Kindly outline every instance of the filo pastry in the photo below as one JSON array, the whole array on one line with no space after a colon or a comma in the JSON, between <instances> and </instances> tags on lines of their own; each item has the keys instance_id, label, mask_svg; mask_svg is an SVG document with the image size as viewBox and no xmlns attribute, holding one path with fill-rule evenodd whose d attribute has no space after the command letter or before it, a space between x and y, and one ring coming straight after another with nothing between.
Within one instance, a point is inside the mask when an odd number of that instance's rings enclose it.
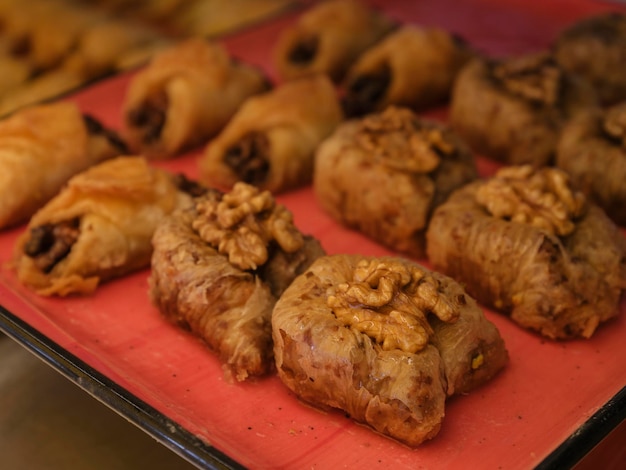
<instances>
[{"instance_id":1,"label":"filo pastry","mask_svg":"<svg viewBox=\"0 0 626 470\"><path fill-rule=\"evenodd\" d=\"M234 60L221 45L198 38L192 38L162 51L154 56L151 62L132 79L127 90L123 105L123 115L126 137L133 150L150 158L169 158L184 150L207 140L220 131L245 99L252 95L268 89L269 85L263 73L253 66Z\"/></svg>"},{"instance_id":2,"label":"filo pastry","mask_svg":"<svg viewBox=\"0 0 626 470\"><path fill-rule=\"evenodd\" d=\"M210 186L231 188L236 182L241 181L275 193L310 183L312 179L314 153L317 147L335 128L341 121L343 117L334 86L326 76L318 75L284 83L270 92L250 98L246 102L216 139L209 143L200 161L201 179Z\"/></svg>"},{"instance_id":3,"label":"filo pastry","mask_svg":"<svg viewBox=\"0 0 626 470\"><path fill-rule=\"evenodd\" d=\"M88 294L94 291L100 282L149 266L152 250L151 239L154 231L165 215L177 208L191 203L191 195L179 189L179 178L162 170L152 167L141 157L123 156L104 162L73 177L62 191L32 217L26 230L18 240L15 247L15 267L19 281L42 295Z\"/></svg>"},{"instance_id":4,"label":"filo pastry","mask_svg":"<svg viewBox=\"0 0 626 470\"><path fill-rule=\"evenodd\" d=\"M334 81L340 81L351 64L367 49L376 43L395 27L395 23L383 14L357 1L351 0L332 0L319 3L303 14L295 24L283 31L277 42L274 52L274 60L279 76L286 80L319 73L326 74Z\"/></svg>"},{"instance_id":5,"label":"filo pastry","mask_svg":"<svg viewBox=\"0 0 626 470\"><path fill-rule=\"evenodd\" d=\"M460 70L474 54L464 41L446 31L434 28L423 28L412 25L407 25L395 31L363 54L349 70L343 84L345 91L343 102L345 112L350 116L357 116L376 111L380 111L390 105L400 105L420 110L443 104L448 100L455 79Z\"/></svg>"},{"instance_id":6,"label":"filo pastry","mask_svg":"<svg viewBox=\"0 0 626 470\"><path fill-rule=\"evenodd\" d=\"M75 104L68 102L60 102L51 104L35 106L18 112L0 122L0 229L28 221L33 213L51 199L72 176L106 159L119 155L125 151L125 146L115 133L105 128L93 117L83 115Z\"/></svg>"}]
</instances>

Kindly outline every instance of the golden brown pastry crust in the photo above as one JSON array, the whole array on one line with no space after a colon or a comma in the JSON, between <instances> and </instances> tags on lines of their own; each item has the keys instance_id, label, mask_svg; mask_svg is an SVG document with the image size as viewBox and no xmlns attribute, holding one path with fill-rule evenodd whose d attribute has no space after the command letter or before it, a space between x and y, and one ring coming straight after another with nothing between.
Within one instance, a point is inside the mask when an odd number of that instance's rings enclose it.
<instances>
[{"instance_id":1,"label":"golden brown pastry crust","mask_svg":"<svg viewBox=\"0 0 626 470\"><path fill-rule=\"evenodd\" d=\"M142 157L119 157L100 164L73 177L62 191L31 218L26 230L16 243L14 255L18 279L41 295L89 294L94 291L99 283L148 266L152 250L151 239L155 229L164 217L175 209L190 203L190 198L178 189L171 175L162 170L150 167ZM68 231L69 241L64 240L64 233L53 232L55 227ZM54 257L55 251L66 248L66 252Z\"/></svg>"},{"instance_id":2,"label":"golden brown pastry crust","mask_svg":"<svg viewBox=\"0 0 626 470\"><path fill-rule=\"evenodd\" d=\"M412 25L406 25L392 33L379 43L364 53L350 69L344 82L345 93L344 106L346 113L351 116L356 116L371 112L381 111L390 105L404 106L419 110L443 104L448 101L454 80L460 70L473 54L465 44L446 31L432 28L422 28Z\"/></svg>"},{"instance_id":3,"label":"golden brown pastry crust","mask_svg":"<svg viewBox=\"0 0 626 470\"><path fill-rule=\"evenodd\" d=\"M503 171L534 175L529 166L507 168L498 173L499 178L471 183L452 194L449 199L435 210L427 232L427 255L433 267L464 284L469 294L485 305L510 316L512 320L549 338L566 339L591 337L599 325L618 314L621 293L626 287L626 239L600 208L581 199L582 194L568 190L567 175L558 169L543 169L553 174L552 181L555 191L542 189L524 177L515 189L508 189L502 184ZM481 192L492 182L498 182L504 190L496 193ZM489 200L490 209L484 203ZM570 215L571 207L577 207Z\"/></svg>"},{"instance_id":4,"label":"golden brown pastry crust","mask_svg":"<svg viewBox=\"0 0 626 470\"><path fill-rule=\"evenodd\" d=\"M607 105L626 100L626 77L624 73L624 52L626 48L626 14L618 12L610 12L586 18L564 29L558 36L553 45L554 54L558 63L565 69L582 76L591 82L599 97L602 104Z\"/></svg>"},{"instance_id":5,"label":"golden brown pastry crust","mask_svg":"<svg viewBox=\"0 0 626 470\"><path fill-rule=\"evenodd\" d=\"M27 221L37 209L41 207L57 193L70 177L106 159L117 155L123 151L123 144L114 138L114 134L104 128L96 129L90 128L90 123L96 123L93 119L84 117L76 105L69 102L60 102L53 104L37 106L23 110L0 122L0 229Z\"/></svg>"},{"instance_id":6,"label":"golden brown pastry crust","mask_svg":"<svg viewBox=\"0 0 626 470\"><path fill-rule=\"evenodd\" d=\"M342 124L320 147L316 155L313 186L316 198L324 211L343 224L356 229L389 248L418 257L424 257L424 235L431 213L453 190L477 177L477 173L473 158L467 147L452 131L442 124L420 118L408 109L391 107L386 111Z\"/></svg>"},{"instance_id":7,"label":"golden brown pastry crust","mask_svg":"<svg viewBox=\"0 0 626 470\"><path fill-rule=\"evenodd\" d=\"M327 0L316 5L302 15L295 25L283 31L274 49L274 63L280 77L284 79L292 79L313 74L326 74L334 81L339 81L357 57L391 31L395 26L394 22L377 11L355 0Z\"/></svg>"},{"instance_id":8,"label":"golden brown pastry crust","mask_svg":"<svg viewBox=\"0 0 626 470\"><path fill-rule=\"evenodd\" d=\"M569 173L574 183L591 199L606 211L607 215L619 225L626 227L626 102L606 108L592 108L580 114L564 127L559 142L556 165Z\"/></svg>"},{"instance_id":9,"label":"golden brown pastry crust","mask_svg":"<svg viewBox=\"0 0 626 470\"><path fill-rule=\"evenodd\" d=\"M450 124L470 146L476 152L489 158L513 165L531 164L537 167L553 163L555 156L559 133L564 123L578 112L596 103L596 96L589 84L561 69L547 52L499 60L476 58L463 68L454 85L450 108Z\"/></svg>"},{"instance_id":10,"label":"golden brown pastry crust","mask_svg":"<svg viewBox=\"0 0 626 470\"><path fill-rule=\"evenodd\" d=\"M249 65L234 61L221 45L198 38L193 38L166 49L155 55L149 65L134 77L128 87L123 106L123 112L126 136L133 149L151 158L169 158L186 149L204 142L219 132L247 98L268 88L267 80L261 71Z\"/></svg>"},{"instance_id":11,"label":"golden brown pastry crust","mask_svg":"<svg viewBox=\"0 0 626 470\"><path fill-rule=\"evenodd\" d=\"M314 154L317 147L339 124L343 117L334 88L329 79L323 76L303 78L282 84L270 92L248 99L217 138L208 144L200 161L201 179L211 186L229 189L239 180L273 192L277 193L310 183L312 179Z\"/></svg>"},{"instance_id":12,"label":"golden brown pastry crust","mask_svg":"<svg viewBox=\"0 0 626 470\"><path fill-rule=\"evenodd\" d=\"M272 317L275 359L279 378L301 399L319 408L337 408L377 431L413 447L437 435L442 423L446 398L454 394L463 393L491 378L506 364L508 357L503 341L494 325L485 319L479 307L455 281L403 258L385 257L377 258L354 255L334 255L320 258L291 284L277 302Z\"/></svg>"},{"instance_id":13,"label":"golden brown pastry crust","mask_svg":"<svg viewBox=\"0 0 626 470\"><path fill-rule=\"evenodd\" d=\"M164 316L171 321L188 329L203 340L220 358L226 378L240 381L264 375L273 370L273 359L270 318L276 300L295 277L307 268L313 260L325 253L315 238L301 235L290 221L290 214L284 207L276 205L268 192L260 193L257 189L239 182L231 193L223 194L213 192L196 199L194 205L184 210L176 211L159 226L153 238L154 251L151 264L150 298Z\"/></svg>"}]
</instances>

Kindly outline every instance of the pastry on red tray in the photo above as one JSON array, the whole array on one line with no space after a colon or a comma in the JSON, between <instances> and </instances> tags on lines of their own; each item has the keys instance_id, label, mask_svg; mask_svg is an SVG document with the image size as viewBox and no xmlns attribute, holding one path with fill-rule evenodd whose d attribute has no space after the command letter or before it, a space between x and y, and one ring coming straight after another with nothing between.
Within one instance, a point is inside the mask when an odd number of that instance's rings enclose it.
<instances>
[{"instance_id":1,"label":"pastry on red tray","mask_svg":"<svg viewBox=\"0 0 626 470\"><path fill-rule=\"evenodd\" d=\"M474 151L486 157L511 165L530 164L537 167L553 163L560 131L563 125L578 112L597 103L596 95L589 83L566 71L556 63L553 56L545 51L526 55L499 59L476 58L463 68L456 81L453 89L450 108L450 124L467 142Z\"/></svg>"},{"instance_id":2,"label":"pastry on red tray","mask_svg":"<svg viewBox=\"0 0 626 470\"><path fill-rule=\"evenodd\" d=\"M425 232L431 213L453 190L477 177L477 172L472 154L462 140L445 125L419 117L407 108L389 107L384 112L373 114L341 124L334 133L321 144L316 155L313 186L316 198L325 212L344 225L360 231L376 241L394 250L418 257L424 257Z\"/></svg>"},{"instance_id":3,"label":"pastry on red tray","mask_svg":"<svg viewBox=\"0 0 626 470\"><path fill-rule=\"evenodd\" d=\"M230 192L224 194L214 190L196 199L191 207L174 212L157 228L153 239L154 251L151 264L150 297L153 303L167 319L188 329L200 338L219 356L227 379L240 381L265 375L274 369L270 321L275 301L295 277L307 268L314 259L325 253L316 238L304 235L294 226L291 213L283 206L276 203L271 193L243 183L237 183Z\"/></svg>"},{"instance_id":4,"label":"pastry on red tray","mask_svg":"<svg viewBox=\"0 0 626 470\"><path fill-rule=\"evenodd\" d=\"M150 158L170 158L187 149L205 142L220 131L248 97L268 89L269 85L264 74L253 66L234 60L221 45L201 38L192 38L172 46L157 53L146 67L138 72L130 81L123 104L125 135L132 149Z\"/></svg>"},{"instance_id":5,"label":"pastry on red tray","mask_svg":"<svg viewBox=\"0 0 626 470\"><path fill-rule=\"evenodd\" d=\"M314 5L299 18L293 26L287 28L282 32L274 49L274 60L279 76L286 80L313 74L326 74L334 81L339 81L357 57L387 34L395 27L395 23L380 12L354 0L327 0Z\"/></svg>"},{"instance_id":6,"label":"pastry on red tray","mask_svg":"<svg viewBox=\"0 0 626 470\"><path fill-rule=\"evenodd\" d=\"M605 210L608 216L621 226L626 226L626 101L606 108L591 108L578 116L565 126L560 136L556 162L557 166L568 172L573 182L592 200Z\"/></svg>"},{"instance_id":7,"label":"pastry on red tray","mask_svg":"<svg viewBox=\"0 0 626 470\"><path fill-rule=\"evenodd\" d=\"M100 283L149 266L152 250L151 239L155 229L164 217L175 209L190 204L193 193L199 187L189 183L186 179L152 167L141 157L122 156L106 161L74 176L59 194L33 215L25 231L17 240L14 256L18 280L41 295L91 294Z\"/></svg>"},{"instance_id":8,"label":"pastry on red tray","mask_svg":"<svg viewBox=\"0 0 626 470\"><path fill-rule=\"evenodd\" d=\"M287 82L266 93L255 96L247 100L220 134L208 144L199 162L201 179L211 186L230 189L236 182L241 181L275 193L283 192L310 183L313 175L314 153L320 143L333 131L343 118L335 89L327 77L319 75Z\"/></svg>"},{"instance_id":9,"label":"pastry on red tray","mask_svg":"<svg viewBox=\"0 0 626 470\"><path fill-rule=\"evenodd\" d=\"M83 115L76 104L69 102L58 102L24 109L0 121L0 229L26 222L32 215L55 195L72 176L104 160L124 153L126 149L124 144L115 133L101 125L97 120L90 116Z\"/></svg>"},{"instance_id":10,"label":"pastry on red tray","mask_svg":"<svg viewBox=\"0 0 626 470\"><path fill-rule=\"evenodd\" d=\"M452 277L465 286L467 292L483 304L507 315L519 325L554 339L590 338L600 325L619 314L620 298L626 286L626 239L601 208L586 200L585 196L571 184L566 173L556 168L533 169L530 165L503 167L491 178L470 183L452 194L449 199L434 211L427 233L427 255L433 268Z\"/></svg>"},{"instance_id":11,"label":"pastry on red tray","mask_svg":"<svg viewBox=\"0 0 626 470\"><path fill-rule=\"evenodd\" d=\"M393 32L380 42L363 53L349 70L343 84L345 91L343 102L346 113L350 116L359 116L370 112L381 111L390 105L406 106L416 110L420 110L447 103L454 81L462 66L472 57L473 52L463 41L444 30L435 28L424 28L413 25L406 25Z\"/></svg>"},{"instance_id":12,"label":"pastry on red tray","mask_svg":"<svg viewBox=\"0 0 626 470\"><path fill-rule=\"evenodd\" d=\"M394 257L368 257L357 255L334 255L319 258L287 288L276 304L272 318L275 361L279 377L301 400L323 409L339 409L355 420L412 447L436 436L444 419L446 398L464 394L487 382L506 365L509 356L496 326L486 319L481 309L458 282L406 259Z\"/></svg>"},{"instance_id":13,"label":"pastry on red tray","mask_svg":"<svg viewBox=\"0 0 626 470\"><path fill-rule=\"evenodd\" d=\"M626 48L626 14L618 12L611 12L596 15L580 20L561 31L553 44L555 59L564 69L582 76L591 82L598 95L601 102L606 105L626 100L626 81L624 55Z\"/></svg>"}]
</instances>

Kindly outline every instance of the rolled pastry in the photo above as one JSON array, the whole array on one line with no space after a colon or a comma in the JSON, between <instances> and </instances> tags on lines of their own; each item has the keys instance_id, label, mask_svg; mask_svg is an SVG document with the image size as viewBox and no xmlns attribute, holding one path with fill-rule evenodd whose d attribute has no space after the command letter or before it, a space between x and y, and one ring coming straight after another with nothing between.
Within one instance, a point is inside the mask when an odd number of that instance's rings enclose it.
<instances>
[{"instance_id":1,"label":"rolled pastry","mask_svg":"<svg viewBox=\"0 0 626 470\"><path fill-rule=\"evenodd\" d=\"M344 82L345 93L344 100L344 109L349 116L357 116L371 112L380 111L390 105L398 105L420 110L445 103L449 98L453 83L459 71L473 54L464 42L446 31L432 28L422 28L412 25L407 25L397 30L362 55L350 69Z\"/></svg>"},{"instance_id":2,"label":"rolled pastry","mask_svg":"<svg viewBox=\"0 0 626 470\"><path fill-rule=\"evenodd\" d=\"M335 408L381 433L413 447L437 435L444 417L446 399L450 396L467 392L487 382L507 364L508 356L504 343L496 327L484 317L482 310L456 281L403 258L387 257L378 258L355 255L334 255L319 258L288 287L276 304L272 317L272 327L276 368L280 379L301 399L322 409Z\"/></svg>"},{"instance_id":3,"label":"rolled pastry","mask_svg":"<svg viewBox=\"0 0 626 470\"><path fill-rule=\"evenodd\" d=\"M268 83L262 72L249 65L233 60L221 45L198 38L193 38L166 49L155 55L149 65L135 76L129 85L123 104L123 115L127 139L134 150L150 158L169 158L181 151L204 142L219 132L246 98L268 89Z\"/></svg>"},{"instance_id":4,"label":"rolled pastry","mask_svg":"<svg viewBox=\"0 0 626 470\"><path fill-rule=\"evenodd\" d=\"M563 125L578 112L596 104L596 94L588 83L562 69L555 61L553 56L545 51L501 60L474 59L460 72L453 89L449 116L451 125L471 147L474 151L486 157L512 165L530 164L537 167L554 163L559 134Z\"/></svg>"},{"instance_id":5,"label":"rolled pastry","mask_svg":"<svg viewBox=\"0 0 626 470\"><path fill-rule=\"evenodd\" d=\"M343 118L335 89L329 79L321 75L296 80L282 84L270 92L250 98L246 102L216 139L210 141L200 161L201 179L210 186L230 188L239 180L276 193L309 183L312 179L314 152L321 141L331 133Z\"/></svg>"},{"instance_id":6,"label":"rolled pastry","mask_svg":"<svg viewBox=\"0 0 626 470\"><path fill-rule=\"evenodd\" d=\"M572 186L565 172L555 168L532 169L531 165L504 167L491 179L471 183L455 192L433 213L427 233L427 255L433 268L452 277L465 286L467 292L483 304L507 315L519 325L555 339L590 338L600 324L619 314L620 297L626 286L626 238L600 208L586 200L583 194Z\"/></svg>"},{"instance_id":7,"label":"rolled pastry","mask_svg":"<svg viewBox=\"0 0 626 470\"><path fill-rule=\"evenodd\" d=\"M590 108L573 119L563 128L559 141L556 163L558 167L568 172L573 182L593 201L600 206L615 223L626 228L626 101L619 104L604 108Z\"/></svg>"},{"instance_id":8,"label":"rolled pastry","mask_svg":"<svg viewBox=\"0 0 626 470\"><path fill-rule=\"evenodd\" d=\"M15 249L15 262L18 279L41 295L89 294L95 290L99 283L148 266L152 250L151 239L155 229L165 216L177 208L191 203L191 197L177 186L176 178L162 170L150 167L142 157L120 157L104 162L73 177L62 191L32 217L24 234L18 239Z\"/></svg>"},{"instance_id":9,"label":"rolled pastry","mask_svg":"<svg viewBox=\"0 0 626 470\"><path fill-rule=\"evenodd\" d=\"M341 124L334 133L321 144L316 154L313 185L316 198L323 210L345 226L358 230L391 249L418 257L425 256L425 234L432 211L454 190L478 176L472 154L462 140L448 127L436 122L420 118L410 110L391 106L383 112L369 115L359 120L355 119Z\"/></svg>"},{"instance_id":10,"label":"rolled pastry","mask_svg":"<svg viewBox=\"0 0 626 470\"><path fill-rule=\"evenodd\" d=\"M329 0L319 3L303 14L293 26L283 31L274 50L274 61L279 74L283 79L291 79L307 75L320 73L328 75L333 81L340 81L349 67L361 53L376 43L395 27L395 23L379 12L354 0Z\"/></svg>"},{"instance_id":11,"label":"rolled pastry","mask_svg":"<svg viewBox=\"0 0 626 470\"><path fill-rule=\"evenodd\" d=\"M293 279L307 268L314 259L324 254L322 247L313 237L302 235L294 225L289 211L276 203L270 193L239 182L230 193L210 192L196 199L194 206L174 212L157 229L153 239L154 250L150 280L150 298L164 316L173 322L186 328L203 340L220 358L226 378L240 381L264 375L273 370L273 360L270 317L276 300Z\"/></svg>"},{"instance_id":12,"label":"rolled pastry","mask_svg":"<svg viewBox=\"0 0 626 470\"><path fill-rule=\"evenodd\" d=\"M119 155L125 151L125 146L115 133L105 128L94 119L88 116L83 116L75 104L68 102L60 102L52 104L36 106L22 110L0 122L0 229L27 221L34 213L57 193L70 177L106 159Z\"/></svg>"}]
</instances>

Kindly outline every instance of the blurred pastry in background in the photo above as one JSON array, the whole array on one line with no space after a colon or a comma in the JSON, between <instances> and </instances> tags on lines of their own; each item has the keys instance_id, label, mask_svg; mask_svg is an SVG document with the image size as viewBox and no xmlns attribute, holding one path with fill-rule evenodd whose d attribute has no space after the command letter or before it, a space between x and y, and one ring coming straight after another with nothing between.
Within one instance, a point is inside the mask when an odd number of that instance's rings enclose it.
<instances>
[{"instance_id":1,"label":"blurred pastry in background","mask_svg":"<svg viewBox=\"0 0 626 470\"><path fill-rule=\"evenodd\" d=\"M371 112L383 111L389 105L405 106L416 110L422 110L447 103L455 79L459 71L473 54L468 46L462 40L443 30L407 25L395 31L363 54L349 70L343 84L345 94L343 99L344 109L348 116L358 116Z\"/></svg>"},{"instance_id":2,"label":"blurred pastry in background","mask_svg":"<svg viewBox=\"0 0 626 470\"><path fill-rule=\"evenodd\" d=\"M72 176L104 160L120 155L126 151L125 145L114 132L105 128L92 117L83 115L75 104L67 102L60 102L52 104L39 105L24 109L0 122L0 228L11 226L25 222L40 208L54 196Z\"/></svg>"},{"instance_id":3,"label":"blurred pastry in background","mask_svg":"<svg viewBox=\"0 0 626 470\"><path fill-rule=\"evenodd\" d=\"M314 154L319 144L333 131L343 118L336 91L331 81L324 75L317 75L286 82L269 92L249 98L235 115L218 137L209 142L199 162L202 180L212 187L229 188L240 181L277 193L308 184L312 181Z\"/></svg>"},{"instance_id":4,"label":"blurred pastry in background","mask_svg":"<svg viewBox=\"0 0 626 470\"><path fill-rule=\"evenodd\" d=\"M353 62L367 49L379 41L396 26L395 22L380 12L354 0L327 0L314 5L299 18L293 26L289 27L282 32L274 49L274 63L279 76L285 80L317 73L327 74L333 81L340 81Z\"/></svg>"},{"instance_id":5,"label":"blurred pastry in background","mask_svg":"<svg viewBox=\"0 0 626 470\"><path fill-rule=\"evenodd\" d=\"M590 81L597 93L602 104L606 105L613 104L626 99L626 13L612 12L585 18L565 29L559 34L553 45L554 56L559 65L570 72L578 74Z\"/></svg>"},{"instance_id":6,"label":"blurred pastry in background","mask_svg":"<svg viewBox=\"0 0 626 470\"><path fill-rule=\"evenodd\" d=\"M136 74L129 83L123 105L124 134L133 150L150 158L164 159L173 157L183 151L205 142L222 129L246 99L253 95L267 90L270 85L263 72L255 67L233 59L222 45L199 38L192 38L172 46L156 54L147 66Z\"/></svg>"},{"instance_id":7,"label":"blurred pastry in background","mask_svg":"<svg viewBox=\"0 0 626 470\"><path fill-rule=\"evenodd\" d=\"M453 89L449 114L449 123L470 146L474 152L491 159L511 165L528 164L538 167L554 163L559 135L564 124L577 113L597 103L596 93L587 81L564 70L548 51L500 59L475 58L460 72Z\"/></svg>"}]
</instances>

